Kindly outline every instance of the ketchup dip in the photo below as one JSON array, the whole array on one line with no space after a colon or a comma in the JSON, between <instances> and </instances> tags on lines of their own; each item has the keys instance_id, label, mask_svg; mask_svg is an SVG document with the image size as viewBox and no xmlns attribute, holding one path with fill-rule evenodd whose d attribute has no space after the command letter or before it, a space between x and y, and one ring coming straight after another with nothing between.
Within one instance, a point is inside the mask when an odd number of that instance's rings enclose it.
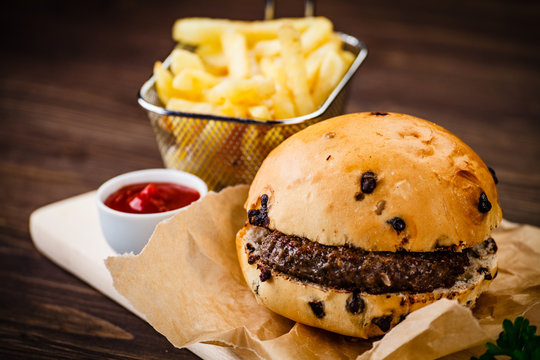
<instances>
[{"instance_id":1,"label":"ketchup dip","mask_svg":"<svg viewBox=\"0 0 540 360\"><path fill-rule=\"evenodd\" d=\"M200 195L198 191L188 186L166 182L153 182L149 183L138 183L124 186L107 197L104 203L107 207L121 212L141 214L159 213L177 209L184 207L199 199Z\"/></svg>"}]
</instances>

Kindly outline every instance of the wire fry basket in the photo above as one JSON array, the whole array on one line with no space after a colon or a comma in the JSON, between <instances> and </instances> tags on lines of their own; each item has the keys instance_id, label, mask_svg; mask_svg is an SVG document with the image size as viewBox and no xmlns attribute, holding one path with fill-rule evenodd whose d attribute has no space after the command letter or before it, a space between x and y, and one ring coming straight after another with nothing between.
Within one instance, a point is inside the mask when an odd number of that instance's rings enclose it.
<instances>
[{"instance_id":1,"label":"wire fry basket","mask_svg":"<svg viewBox=\"0 0 540 360\"><path fill-rule=\"evenodd\" d=\"M227 186L238 184L250 184L259 167L270 151L291 135L319 121L343 114L348 84L352 77L367 55L367 50L364 44L352 36L340 33L344 48L355 55L355 59L339 83L319 109L309 114L294 118L276 121L267 121L171 111L163 107L156 92L154 75L144 83L138 94L138 102L147 111L164 163L166 167L181 170L195 174L206 182L210 190L218 191ZM171 60L169 56L164 62L164 66L168 66Z\"/></svg>"}]
</instances>

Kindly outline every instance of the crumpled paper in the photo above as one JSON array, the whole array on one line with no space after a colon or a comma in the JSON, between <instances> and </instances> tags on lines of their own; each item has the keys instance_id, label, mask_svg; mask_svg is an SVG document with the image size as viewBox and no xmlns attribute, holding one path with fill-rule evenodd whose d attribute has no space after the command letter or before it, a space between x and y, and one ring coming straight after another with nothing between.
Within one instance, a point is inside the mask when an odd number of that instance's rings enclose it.
<instances>
[{"instance_id":1,"label":"crumpled paper","mask_svg":"<svg viewBox=\"0 0 540 360\"><path fill-rule=\"evenodd\" d=\"M219 193L212 192L172 218L159 224L145 249L138 255L126 255L107 258L106 264L113 278L115 288L140 312L145 315L148 322L178 348L200 342L229 347L242 359L432 359L449 355L448 359L467 359L484 351L482 344L495 339L500 331L503 319L524 315L535 325L540 325L540 229L526 225L519 226L506 223L493 235L499 247L499 275L493 282L488 292L482 295L473 311L452 301L442 300L414 312L382 338L373 340L356 339L295 323L270 311L258 304L244 280L237 261L235 247L235 233L244 225L246 218L243 204L247 196L248 186L229 187Z\"/></svg>"}]
</instances>

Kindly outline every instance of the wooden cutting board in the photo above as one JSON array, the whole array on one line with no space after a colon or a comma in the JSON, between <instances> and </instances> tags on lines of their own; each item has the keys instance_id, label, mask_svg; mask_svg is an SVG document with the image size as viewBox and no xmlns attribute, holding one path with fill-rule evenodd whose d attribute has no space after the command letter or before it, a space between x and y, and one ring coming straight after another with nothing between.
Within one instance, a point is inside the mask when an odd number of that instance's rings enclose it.
<instances>
[{"instance_id":1,"label":"wooden cutting board","mask_svg":"<svg viewBox=\"0 0 540 360\"><path fill-rule=\"evenodd\" d=\"M59 266L72 273L76 276L138 316L146 320L143 314L136 311L126 299L115 290L112 279L103 261L109 256L117 255L104 238L101 232L95 200L95 191L93 191L45 206L33 212L30 218L30 232L35 246L41 253ZM238 360L239 359L229 348L199 343L186 347L192 352L204 359Z\"/></svg>"}]
</instances>

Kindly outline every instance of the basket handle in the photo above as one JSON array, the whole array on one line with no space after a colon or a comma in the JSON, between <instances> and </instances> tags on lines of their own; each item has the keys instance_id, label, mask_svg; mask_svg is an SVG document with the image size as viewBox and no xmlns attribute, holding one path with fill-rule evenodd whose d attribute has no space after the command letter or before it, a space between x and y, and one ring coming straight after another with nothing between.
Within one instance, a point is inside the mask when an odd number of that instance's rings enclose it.
<instances>
[{"instance_id":1,"label":"basket handle","mask_svg":"<svg viewBox=\"0 0 540 360\"><path fill-rule=\"evenodd\" d=\"M264 14L264 18L265 20L269 20L274 19L275 11L275 1L273 0L265 0ZM311 17L315 15L315 0L307 0L305 1L305 5L304 16L307 17Z\"/></svg>"}]
</instances>

